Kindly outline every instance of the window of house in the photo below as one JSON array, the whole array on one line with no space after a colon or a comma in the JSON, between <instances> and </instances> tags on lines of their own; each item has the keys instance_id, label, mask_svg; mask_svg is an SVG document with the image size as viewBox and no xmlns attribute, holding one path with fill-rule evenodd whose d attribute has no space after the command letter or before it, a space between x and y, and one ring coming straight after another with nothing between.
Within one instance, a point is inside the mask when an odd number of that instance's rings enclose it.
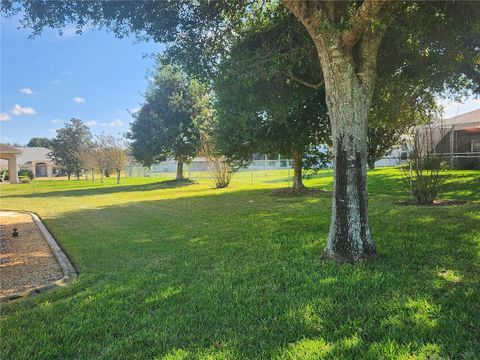
<instances>
[{"instance_id":1,"label":"window of house","mask_svg":"<svg viewBox=\"0 0 480 360\"><path fill-rule=\"evenodd\" d=\"M471 142L471 151L474 152L480 152L480 139L472 139Z\"/></svg>"}]
</instances>

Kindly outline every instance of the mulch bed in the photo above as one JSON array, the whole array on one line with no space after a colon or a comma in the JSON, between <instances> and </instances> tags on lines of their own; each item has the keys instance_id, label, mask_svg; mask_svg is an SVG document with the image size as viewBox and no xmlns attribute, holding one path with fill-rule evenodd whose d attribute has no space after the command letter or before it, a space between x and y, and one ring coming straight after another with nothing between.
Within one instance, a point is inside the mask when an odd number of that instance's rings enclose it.
<instances>
[{"instance_id":1,"label":"mulch bed","mask_svg":"<svg viewBox=\"0 0 480 360\"><path fill-rule=\"evenodd\" d=\"M416 202L413 200L405 200L397 201L396 203L400 205L404 205L407 206L411 205L424 206L447 206L458 205L462 205L467 203L467 201L463 200L449 200L446 199L442 200L434 200L433 203L427 204L420 204Z\"/></svg>"},{"instance_id":2,"label":"mulch bed","mask_svg":"<svg viewBox=\"0 0 480 360\"><path fill-rule=\"evenodd\" d=\"M327 191L319 189L311 188L304 187L304 188L295 189L291 188L283 188L272 191L272 195L282 197L306 196L331 195L331 193Z\"/></svg>"},{"instance_id":3,"label":"mulch bed","mask_svg":"<svg viewBox=\"0 0 480 360\"><path fill-rule=\"evenodd\" d=\"M45 239L30 215L26 214L11 212L0 212L0 297L11 296L33 289L36 289L51 284L63 277L63 272ZM15 227L18 232L18 237L13 237L12 233Z\"/></svg>"}]
</instances>

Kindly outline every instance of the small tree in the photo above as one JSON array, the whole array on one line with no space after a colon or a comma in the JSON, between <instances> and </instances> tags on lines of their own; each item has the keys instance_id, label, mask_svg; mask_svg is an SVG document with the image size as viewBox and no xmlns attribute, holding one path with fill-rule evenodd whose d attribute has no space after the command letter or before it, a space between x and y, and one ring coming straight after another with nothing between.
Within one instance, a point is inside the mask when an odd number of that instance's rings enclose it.
<instances>
[{"instance_id":1,"label":"small tree","mask_svg":"<svg viewBox=\"0 0 480 360\"><path fill-rule=\"evenodd\" d=\"M127 148L124 142L120 139L116 139L110 136L108 139L108 146L106 150L107 160L109 164L108 168L113 169L116 174L116 183L119 184L120 182L120 176L121 172L125 167L128 163L128 157Z\"/></svg>"},{"instance_id":2,"label":"small tree","mask_svg":"<svg viewBox=\"0 0 480 360\"><path fill-rule=\"evenodd\" d=\"M198 86L193 86L197 81L190 80L180 68L172 65L159 65L153 81L147 92L144 103L140 110L133 115L134 119L128 136L132 141L131 145L133 156L145 166L150 166L157 162L163 161L169 158L174 158L177 162L177 169L176 180L183 180L183 164L196 155L200 142L200 131L196 120L197 114L195 101L197 97L192 93L193 89L198 90Z\"/></svg>"},{"instance_id":3,"label":"small tree","mask_svg":"<svg viewBox=\"0 0 480 360\"><path fill-rule=\"evenodd\" d=\"M77 156L91 145L91 135L90 130L81 120L72 118L69 123L65 124L65 127L57 130L57 135L52 141L52 152L48 154L57 167L61 168L67 174L69 180L72 173L75 174L78 180L82 170L82 164L80 160Z\"/></svg>"},{"instance_id":4,"label":"small tree","mask_svg":"<svg viewBox=\"0 0 480 360\"><path fill-rule=\"evenodd\" d=\"M74 153L75 158L80 162L81 166L85 173L85 180L88 181L88 172L92 172L91 173L92 182L95 182L95 171L97 167L96 157L96 153L95 144L91 143L90 145L85 147L81 149L76 150Z\"/></svg>"},{"instance_id":5,"label":"small tree","mask_svg":"<svg viewBox=\"0 0 480 360\"><path fill-rule=\"evenodd\" d=\"M418 204L432 204L438 195L439 187L442 183L444 178L441 173L445 168L441 156L435 153L435 147L439 141L445 134L444 126L434 126L430 124L425 126L419 127L412 129L409 137L405 142L405 147L408 154L406 163L402 166L404 182L413 197Z\"/></svg>"},{"instance_id":6,"label":"small tree","mask_svg":"<svg viewBox=\"0 0 480 360\"><path fill-rule=\"evenodd\" d=\"M95 143L93 155L94 155L94 160L96 168L100 170L100 183L104 183L105 172L109 170L110 163L109 158L108 149L110 140L108 136L103 134L95 136Z\"/></svg>"}]
</instances>

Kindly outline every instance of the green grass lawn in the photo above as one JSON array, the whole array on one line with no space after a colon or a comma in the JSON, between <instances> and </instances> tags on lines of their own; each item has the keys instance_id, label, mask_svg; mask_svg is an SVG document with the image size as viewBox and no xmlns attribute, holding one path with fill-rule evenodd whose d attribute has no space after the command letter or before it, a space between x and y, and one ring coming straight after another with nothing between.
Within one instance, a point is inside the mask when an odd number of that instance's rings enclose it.
<instances>
[{"instance_id":1,"label":"green grass lawn","mask_svg":"<svg viewBox=\"0 0 480 360\"><path fill-rule=\"evenodd\" d=\"M287 186L286 171L257 172L252 185L250 172L236 175L229 189L215 190L209 180L177 186L160 178L125 178L119 187L109 178L106 184L93 184L82 181L35 181L30 184L1 186L1 209L31 210L37 213L73 261L81 275L71 285L2 307L0 359L178 359L215 358L309 359L328 358L351 359L438 358L480 359L480 173L472 171L450 172L441 198L469 200L466 205L435 207L397 205L396 201L408 197L399 182L399 172L393 169L379 169L369 173L369 204L371 229L379 254L377 259L355 265L320 261L320 256L326 240L330 219L330 195L324 194L313 197L280 197L272 195L272 189ZM326 171L305 182L310 186L330 191L332 184L331 172Z\"/></svg>"}]
</instances>

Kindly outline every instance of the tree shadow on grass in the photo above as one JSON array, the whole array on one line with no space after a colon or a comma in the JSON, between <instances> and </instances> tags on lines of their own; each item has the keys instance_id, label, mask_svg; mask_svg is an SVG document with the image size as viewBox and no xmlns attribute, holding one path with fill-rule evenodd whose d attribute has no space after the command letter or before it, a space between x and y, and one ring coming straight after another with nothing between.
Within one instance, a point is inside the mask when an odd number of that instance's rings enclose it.
<instances>
[{"instance_id":1,"label":"tree shadow on grass","mask_svg":"<svg viewBox=\"0 0 480 360\"><path fill-rule=\"evenodd\" d=\"M386 214L382 205L374 201L370 204L372 230L379 252L378 260L353 265L319 261L329 225L329 199L277 199L264 190L179 199L137 202L124 205L66 213L48 221L47 225L80 267L81 275L71 286L18 304L5 306L1 349L5 358L85 357L108 358L146 358L171 356L181 358L316 358L329 357L359 359L396 358L403 355L476 358L480 344L478 337L479 289L478 222L466 212L474 207L424 209L399 207Z\"/></svg>"},{"instance_id":2,"label":"tree shadow on grass","mask_svg":"<svg viewBox=\"0 0 480 360\"><path fill-rule=\"evenodd\" d=\"M309 176L304 178L304 181L326 178L332 178L334 172L330 171L323 171L321 172L316 174L310 175ZM290 175L291 176L286 176L284 177L271 180L265 180L261 182L268 183L285 183L289 181L291 182L293 178L293 169ZM261 176L257 176L257 179L262 177Z\"/></svg>"},{"instance_id":3,"label":"tree shadow on grass","mask_svg":"<svg viewBox=\"0 0 480 360\"><path fill-rule=\"evenodd\" d=\"M28 194L23 194L3 195L4 198L30 198L53 197L64 197L85 196L100 195L126 192L147 191L152 191L162 189L178 188L195 184L195 181L187 179L185 180L166 180L144 184L126 185L118 184L120 185L111 185L103 186L103 184L97 184L91 187L76 189L57 191L40 192Z\"/></svg>"}]
</instances>

